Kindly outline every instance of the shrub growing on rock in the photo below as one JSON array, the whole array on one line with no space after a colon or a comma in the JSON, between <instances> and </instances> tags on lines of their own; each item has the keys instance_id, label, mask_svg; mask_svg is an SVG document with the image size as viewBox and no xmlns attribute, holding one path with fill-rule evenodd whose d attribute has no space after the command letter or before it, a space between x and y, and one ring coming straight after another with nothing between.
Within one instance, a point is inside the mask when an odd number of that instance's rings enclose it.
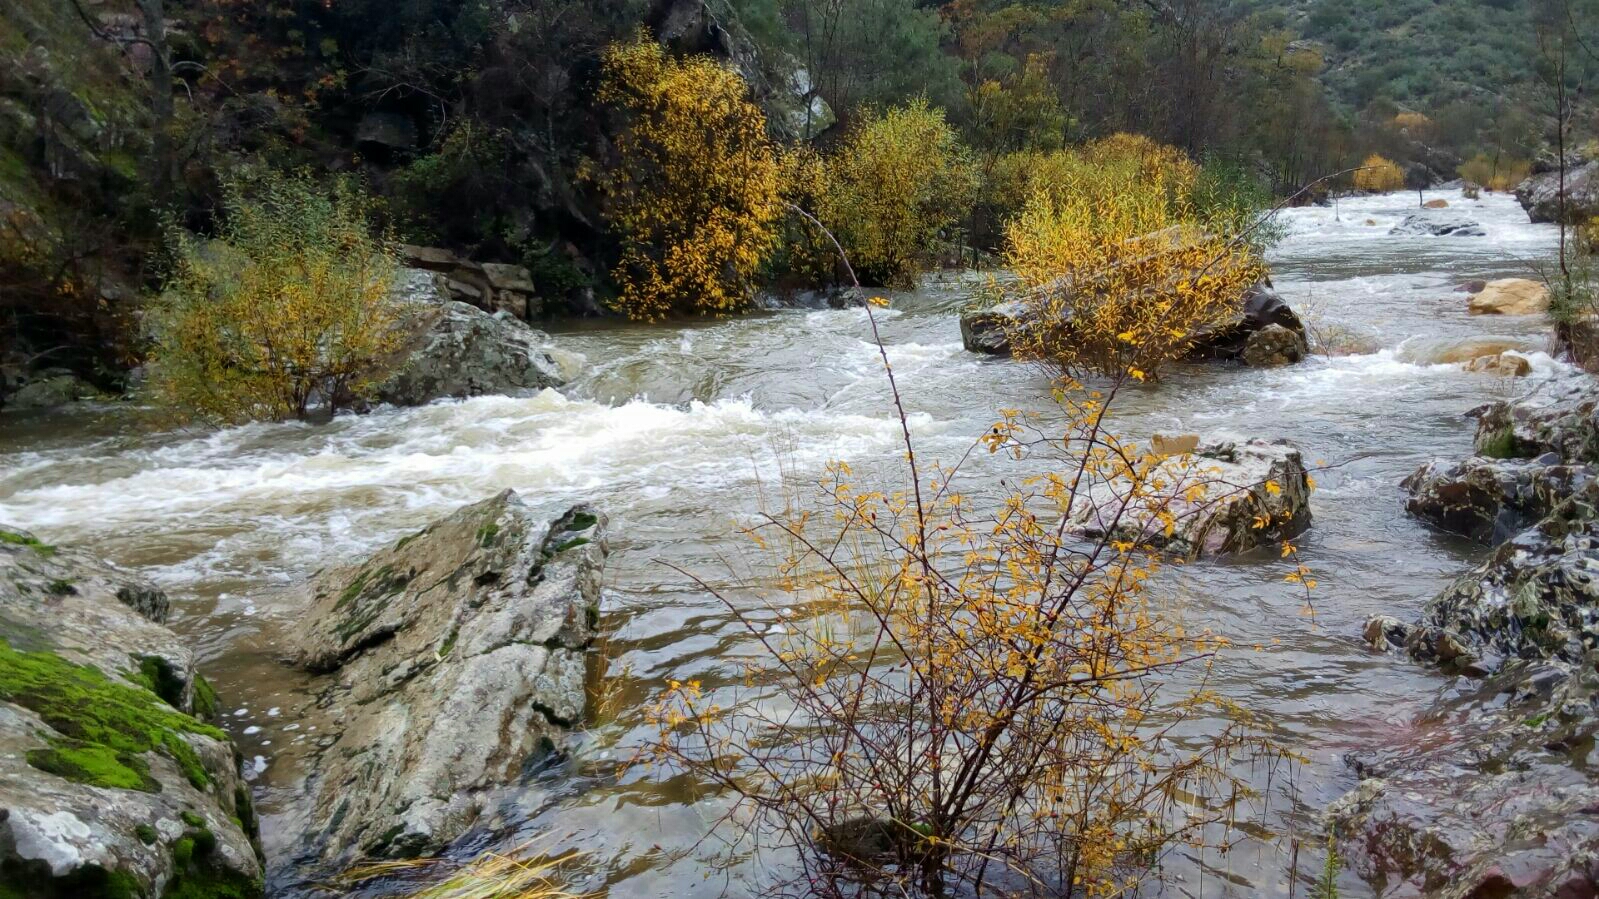
<instances>
[{"instance_id":1,"label":"shrub growing on rock","mask_svg":"<svg viewBox=\"0 0 1599 899\"><path fill-rule=\"evenodd\" d=\"M151 390L157 399L180 414L215 423L304 418L319 405L330 411L369 394L386 373L404 339L408 317L388 296L398 264L391 243L371 230L371 200L351 181L337 181L327 190L304 174L263 173L238 175L224 182L224 218L214 242L174 231L172 265L162 294L152 305L146 322L151 336Z\"/></svg>"},{"instance_id":2,"label":"shrub growing on rock","mask_svg":"<svg viewBox=\"0 0 1599 899\"><path fill-rule=\"evenodd\" d=\"M1047 179L1036 184L1024 209L1007 227L1005 259L1018 281L1002 294L1025 309L1010 343L1015 356L1041 361L1068 376L1101 375L1115 380L1156 378L1163 363L1182 356L1201 335L1236 320L1244 292L1266 272L1250 237L1253 226L1232 200L1220 200L1195 189L1203 184L1198 167L1179 151L1139 137L1120 135L1056 156Z\"/></svg>"},{"instance_id":3,"label":"shrub growing on rock","mask_svg":"<svg viewBox=\"0 0 1599 899\"><path fill-rule=\"evenodd\" d=\"M675 313L725 313L743 310L753 294L752 279L772 248L779 214L779 164L760 109L747 98L747 85L733 69L709 57L672 58L657 44L642 38L607 50L599 99L619 112L625 123L614 139L619 162L595 177L605 197L607 218L621 245L620 257L612 273L620 292L619 305L630 317L653 320Z\"/></svg>"}]
</instances>

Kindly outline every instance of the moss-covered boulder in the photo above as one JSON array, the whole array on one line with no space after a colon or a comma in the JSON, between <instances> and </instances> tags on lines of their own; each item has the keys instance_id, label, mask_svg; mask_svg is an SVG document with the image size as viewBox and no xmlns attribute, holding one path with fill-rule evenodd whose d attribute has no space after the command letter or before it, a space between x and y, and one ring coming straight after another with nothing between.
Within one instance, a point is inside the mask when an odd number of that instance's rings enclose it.
<instances>
[{"instance_id":1,"label":"moss-covered boulder","mask_svg":"<svg viewBox=\"0 0 1599 899\"><path fill-rule=\"evenodd\" d=\"M514 492L463 508L352 567L320 573L299 590L305 609L296 662L318 676L321 747L306 763L305 794L284 813L305 833L287 852L297 868L285 881L316 881L360 858L404 857L437 851L483 825L482 817L506 789L521 784L585 714L585 653L594 633L605 549L603 516L579 505L552 522L537 517Z\"/></svg>"},{"instance_id":2,"label":"moss-covered boulder","mask_svg":"<svg viewBox=\"0 0 1599 899\"><path fill-rule=\"evenodd\" d=\"M195 669L193 654L163 625L168 599L154 586L81 552L49 545L27 532L0 526L0 896L154 899L161 897L251 897L262 893L262 874L249 791L239 776L236 751L226 734L211 723L217 698Z\"/></svg>"}]
</instances>

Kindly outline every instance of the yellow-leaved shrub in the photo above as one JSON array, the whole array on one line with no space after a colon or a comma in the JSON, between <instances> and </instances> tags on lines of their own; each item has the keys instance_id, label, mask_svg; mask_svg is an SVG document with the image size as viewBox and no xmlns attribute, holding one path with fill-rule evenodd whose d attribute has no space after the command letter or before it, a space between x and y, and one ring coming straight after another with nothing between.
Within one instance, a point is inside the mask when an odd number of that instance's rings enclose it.
<instances>
[{"instance_id":1,"label":"yellow-leaved shrub","mask_svg":"<svg viewBox=\"0 0 1599 899\"><path fill-rule=\"evenodd\" d=\"M216 239L209 242L178 230L170 237L174 248L164 291L150 306L146 320L152 341L150 390L158 401L183 416L218 424L306 417L317 406L330 412L367 396L388 373L409 329L409 316L389 296L398 264L392 243L371 230L371 200L354 184L341 180L327 190L305 174L239 174L224 182L224 216Z\"/></svg>"},{"instance_id":2,"label":"yellow-leaved shrub","mask_svg":"<svg viewBox=\"0 0 1599 899\"><path fill-rule=\"evenodd\" d=\"M840 240L862 282L908 287L934 256L941 237L969 210L977 187L977 175L968 153L941 111L919 100L883 112L866 114L850 132L837 152L826 159L826 183L814 212Z\"/></svg>"},{"instance_id":3,"label":"yellow-leaved shrub","mask_svg":"<svg viewBox=\"0 0 1599 899\"><path fill-rule=\"evenodd\" d=\"M1157 376L1162 365L1183 356L1202 334L1236 320L1245 291L1263 276L1266 268L1230 209L1223 214L1196 203L1199 168L1179 151L1139 137L1119 135L1070 151L1050 155L1029 188L1029 200L1006 228L1005 262L1018 279L1000 294L1023 307L1010 341L1017 356L1042 362L1071 377L1090 375L1143 380Z\"/></svg>"},{"instance_id":4,"label":"yellow-leaved shrub","mask_svg":"<svg viewBox=\"0 0 1599 899\"><path fill-rule=\"evenodd\" d=\"M1525 160L1490 157L1485 154L1478 154L1458 167L1457 172L1464 180L1484 188L1495 191L1507 191L1513 189L1531 174L1531 164Z\"/></svg>"},{"instance_id":5,"label":"yellow-leaved shrub","mask_svg":"<svg viewBox=\"0 0 1599 899\"><path fill-rule=\"evenodd\" d=\"M608 223L621 244L620 257L612 273L619 290L621 309L633 318L653 320L675 313L729 313L746 307L753 293L753 278L773 246L780 209L778 159L760 109L747 98L747 85L733 69L707 56L672 58L658 44L644 38L610 47L606 52L599 100L619 111L626 122L614 139L618 163L594 176L603 194Z\"/></svg>"},{"instance_id":6,"label":"yellow-leaved shrub","mask_svg":"<svg viewBox=\"0 0 1599 899\"><path fill-rule=\"evenodd\" d=\"M1378 154L1371 154L1364 161L1362 165L1354 174L1353 178L1355 189L1382 192L1397 190L1404 186L1404 175L1398 166L1392 161Z\"/></svg>"}]
</instances>

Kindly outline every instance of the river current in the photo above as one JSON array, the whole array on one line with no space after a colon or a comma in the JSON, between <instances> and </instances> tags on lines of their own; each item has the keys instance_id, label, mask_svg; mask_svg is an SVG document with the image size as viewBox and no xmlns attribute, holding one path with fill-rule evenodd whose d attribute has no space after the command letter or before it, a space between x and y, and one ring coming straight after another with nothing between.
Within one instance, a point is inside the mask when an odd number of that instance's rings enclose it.
<instances>
[{"instance_id":1,"label":"river current","mask_svg":"<svg viewBox=\"0 0 1599 899\"><path fill-rule=\"evenodd\" d=\"M568 759L505 812L504 844L542 833L541 849L581 848L593 877L581 886L619 897L753 895L760 885L758 860L713 869L699 840L723 808L679 782L618 763L653 732L641 710L669 678L717 684L739 678L751 646L729 613L672 567L724 584L743 547L735 529L761 506L811 482L829 459L849 460L859 482L895 487L903 448L865 310L791 310L688 325L579 324L554 330L556 345L583 358L583 374L565 390L520 398L486 397L309 424L254 425L217 431L157 430L143 411L119 404L0 419L0 520L56 543L82 544L159 582L173 597L173 627L191 640L228 707L228 723L254 776L269 854L282 792L297 780L298 750L317 738L296 721L296 679L277 662L276 637L299 610L277 607L274 590L328 564L352 562L462 505L510 487L551 516L580 499L602 506L612 521L603 615L619 713L580 734ZM1287 785L1273 784L1273 826L1318 840L1317 814L1356 783L1341 758L1348 751L1406 739L1413 720L1450 679L1363 645L1360 624L1376 612L1408 617L1478 553L1406 517L1399 481L1427 459L1469 455L1472 427L1462 413L1489 400L1527 393L1574 372L1548 356L1549 325L1540 318L1469 317L1459 285L1473 279L1535 276L1555 252L1555 229L1531 225L1511 197L1428 193L1483 224L1487 237L1393 237L1388 230L1417 208L1416 194L1389 194L1282 213L1286 236L1270 253L1275 287L1335 352L1280 370L1188 366L1119 400L1119 430L1289 439L1322 466L1301 558L1316 571L1315 615L1284 577L1290 563L1264 555L1187 567L1168 578L1189 622L1256 649L1226 654L1211 682L1307 759ZM923 458L958 459L1004 408L1049 409L1048 377L1029 366L963 352L957 314L979 275L935 278L876 313ZM1285 839L1174 859L1169 895L1288 895L1290 843ZM1454 347L1493 335L1530 355L1533 375L1513 381L1437 361ZM967 471L969 496L992 494L1013 463L984 457ZM1372 896L1352 874L1342 881L1344 897Z\"/></svg>"}]
</instances>

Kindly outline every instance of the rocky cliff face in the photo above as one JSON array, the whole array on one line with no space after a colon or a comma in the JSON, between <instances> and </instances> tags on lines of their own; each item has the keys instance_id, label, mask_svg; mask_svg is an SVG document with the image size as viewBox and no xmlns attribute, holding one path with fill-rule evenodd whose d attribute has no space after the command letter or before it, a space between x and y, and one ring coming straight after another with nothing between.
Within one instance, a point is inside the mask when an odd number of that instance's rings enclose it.
<instances>
[{"instance_id":1,"label":"rocky cliff face","mask_svg":"<svg viewBox=\"0 0 1599 899\"><path fill-rule=\"evenodd\" d=\"M256 827L249 789L239 776L236 751L228 737L211 723L218 699L195 669L194 655L163 625L168 598L154 586L80 552L46 545L25 532L0 529L0 874L0 895L23 897L250 897L262 894L262 868L255 843Z\"/></svg>"},{"instance_id":2,"label":"rocky cliff face","mask_svg":"<svg viewBox=\"0 0 1599 899\"><path fill-rule=\"evenodd\" d=\"M604 517L590 508L578 506L552 522L538 521L515 493L509 492L461 509L353 567L321 573L297 591L307 611L294 664L321 676L316 703L328 716L303 795L286 817L300 829L284 879L304 882L340 870L358 858L409 857L438 851L482 824L503 790L523 783L556 749L585 712L585 655L598 617L600 574L606 554Z\"/></svg>"}]
</instances>

